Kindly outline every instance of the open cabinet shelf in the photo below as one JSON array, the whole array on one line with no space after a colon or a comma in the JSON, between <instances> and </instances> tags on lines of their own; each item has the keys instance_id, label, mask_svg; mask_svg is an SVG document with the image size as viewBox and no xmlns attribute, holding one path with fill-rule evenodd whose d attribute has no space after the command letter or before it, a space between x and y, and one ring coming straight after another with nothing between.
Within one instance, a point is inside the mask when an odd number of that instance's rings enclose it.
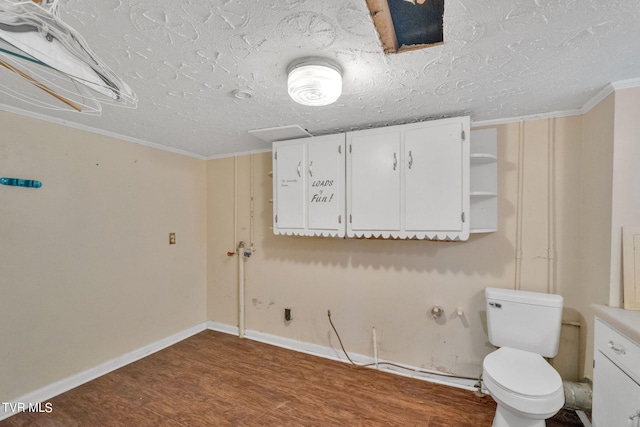
<instances>
[{"instance_id":1,"label":"open cabinet shelf","mask_svg":"<svg viewBox=\"0 0 640 427\"><path fill-rule=\"evenodd\" d=\"M496 129L471 130L470 178L470 212L471 220L470 233L484 233L497 231L497 209L498 205L497 172L497 133Z\"/></svg>"}]
</instances>

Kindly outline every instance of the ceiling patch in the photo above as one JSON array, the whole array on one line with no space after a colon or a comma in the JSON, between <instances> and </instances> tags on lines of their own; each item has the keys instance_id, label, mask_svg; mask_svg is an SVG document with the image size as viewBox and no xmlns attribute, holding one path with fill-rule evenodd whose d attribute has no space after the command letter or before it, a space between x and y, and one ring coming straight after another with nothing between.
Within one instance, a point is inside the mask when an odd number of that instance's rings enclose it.
<instances>
[{"instance_id":1,"label":"ceiling patch","mask_svg":"<svg viewBox=\"0 0 640 427\"><path fill-rule=\"evenodd\" d=\"M385 53L389 54L425 48L442 44L444 40L443 33L444 0L367 0L367 4L380 39Z\"/></svg>"},{"instance_id":2,"label":"ceiling patch","mask_svg":"<svg viewBox=\"0 0 640 427\"><path fill-rule=\"evenodd\" d=\"M325 49L332 45L336 38L336 28L329 18L320 14L312 12L299 12L287 16L278 24L277 29L280 36L284 39L293 42L296 47L311 49Z\"/></svg>"}]
</instances>

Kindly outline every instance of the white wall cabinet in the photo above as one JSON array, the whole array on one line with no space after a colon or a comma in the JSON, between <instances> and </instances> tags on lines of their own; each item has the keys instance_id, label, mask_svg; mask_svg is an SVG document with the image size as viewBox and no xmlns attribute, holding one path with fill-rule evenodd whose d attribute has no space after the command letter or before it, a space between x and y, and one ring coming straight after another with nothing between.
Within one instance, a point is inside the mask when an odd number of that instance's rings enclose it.
<instances>
[{"instance_id":1,"label":"white wall cabinet","mask_svg":"<svg viewBox=\"0 0 640 427\"><path fill-rule=\"evenodd\" d=\"M408 238L444 240L467 240L470 232L497 231L497 191L496 134L493 129L470 132L469 117L439 120L273 143L274 234L311 236Z\"/></svg>"},{"instance_id":2,"label":"white wall cabinet","mask_svg":"<svg viewBox=\"0 0 640 427\"><path fill-rule=\"evenodd\" d=\"M592 414L594 427L640 427L640 345L630 340L596 317L595 325L594 350L593 409Z\"/></svg>"},{"instance_id":3,"label":"white wall cabinet","mask_svg":"<svg viewBox=\"0 0 640 427\"><path fill-rule=\"evenodd\" d=\"M273 142L273 187L274 191L273 228L275 234L314 236L324 236L345 237L345 134L339 134L277 142Z\"/></svg>"},{"instance_id":4,"label":"white wall cabinet","mask_svg":"<svg viewBox=\"0 0 640 427\"><path fill-rule=\"evenodd\" d=\"M347 237L381 237L450 240L467 240L469 233L469 117L461 117L347 133Z\"/></svg>"}]
</instances>

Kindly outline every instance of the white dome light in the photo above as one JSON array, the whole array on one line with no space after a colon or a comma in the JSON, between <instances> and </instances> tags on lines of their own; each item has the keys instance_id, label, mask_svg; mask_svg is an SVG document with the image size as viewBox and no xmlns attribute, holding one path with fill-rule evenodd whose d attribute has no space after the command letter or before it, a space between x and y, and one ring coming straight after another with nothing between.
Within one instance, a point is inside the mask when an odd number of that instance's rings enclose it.
<instances>
[{"instance_id":1,"label":"white dome light","mask_svg":"<svg viewBox=\"0 0 640 427\"><path fill-rule=\"evenodd\" d=\"M304 58L289 65L288 70L288 93L294 101L303 105L312 106L324 106L335 102L340 96L342 92L342 81L341 70L338 65L321 58Z\"/></svg>"}]
</instances>

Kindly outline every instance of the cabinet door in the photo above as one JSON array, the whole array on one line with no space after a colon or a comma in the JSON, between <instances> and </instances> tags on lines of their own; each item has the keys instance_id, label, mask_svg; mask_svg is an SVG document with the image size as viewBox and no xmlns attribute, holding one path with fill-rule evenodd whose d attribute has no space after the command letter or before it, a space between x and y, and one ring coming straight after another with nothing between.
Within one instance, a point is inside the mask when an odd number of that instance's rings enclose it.
<instances>
[{"instance_id":1,"label":"cabinet door","mask_svg":"<svg viewBox=\"0 0 640 427\"><path fill-rule=\"evenodd\" d=\"M377 235L376 231L400 230L400 171L401 167L400 150L400 131L396 130L370 131L355 132L347 135L348 161L348 171L347 210L350 217L347 234L351 236L362 230L371 230Z\"/></svg>"},{"instance_id":2,"label":"cabinet door","mask_svg":"<svg viewBox=\"0 0 640 427\"><path fill-rule=\"evenodd\" d=\"M279 234L280 229L301 229L305 227L305 199L304 195L305 185L305 174L303 170L305 165L304 144L290 144L274 145L275 166L274 171L274 233Z\"/></svg>"},{"instance_id":3,"label":"cabinet door","mask_svg":"<svg viewBox=\"0 0 640 427\"><path fill-rule=\"evenodd\" d=\"M463 226L462 220L463 206L463 158L462 129L460 123L446 124L406 130L404 138L404 207L405 230L410 231L428 230L433 231L461 231Z\"/></svg>"},{"instance_id":4,"label":"cabinet door","mask_svg":"<svg viewBox=\"0 0 640 427\"><path fill-rule=\"evenodd\" d=\"M626 427L630 425L638 425L629 422L631 418L640 411L640 385L635 382L598 350L595 350L595 359L593 397L593 427Z\"/></svg>"},{"instance_id":5,"label":"cabinet door","mask_svg":"<svg viewBox=\"0 0 640 427\"><path fill-rule=\"evenodd\" d=\"M315 137L307 146L307 194L306 198L308 213L308 228L315 230L337 230L339 236L344 237L344 172L345 168L344 153L345 138L344 134Z\"/></svg>"}]
</instances>

